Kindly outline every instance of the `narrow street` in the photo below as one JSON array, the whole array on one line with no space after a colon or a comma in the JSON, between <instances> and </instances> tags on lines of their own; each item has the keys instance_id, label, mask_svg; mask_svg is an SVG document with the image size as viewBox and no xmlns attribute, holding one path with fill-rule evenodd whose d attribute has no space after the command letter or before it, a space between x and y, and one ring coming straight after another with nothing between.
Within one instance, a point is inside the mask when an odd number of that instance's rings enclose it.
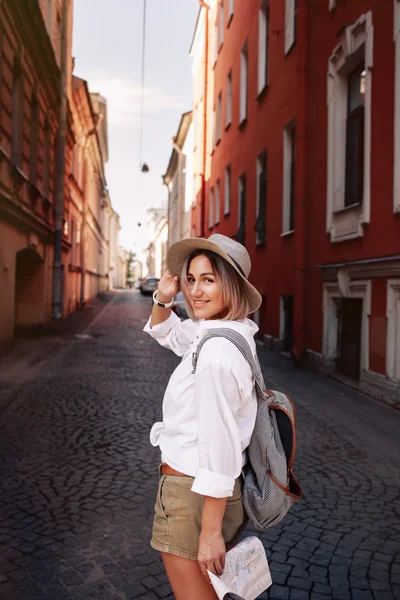
<instances>
[{"instance_id":1,"label":"narrow street","mask_svg":"<svg viewBox=\"0 0 400 600\"><path fill-rule=\"evenodd\" d=\"M21 370L6 357L0 363L0 600L119 600L173 598L158 554L149 545L156 488L159 453L148 441L150 426L161 414L161 400L168 377L180 359L141 332L150 312L151 300L132 290L116 294L80 337L69 336L35 341L47 348L46 359ZM295 369L289 360L260 346L259 351L268 388L286 390L296 402L298 421L298 446L295 470L306 497L298 503L281 524L260 535L268 554L274 585L262 598L297 600L392 600L400 598L400 413L313 372Z\"/></svg>"}]
</instances>

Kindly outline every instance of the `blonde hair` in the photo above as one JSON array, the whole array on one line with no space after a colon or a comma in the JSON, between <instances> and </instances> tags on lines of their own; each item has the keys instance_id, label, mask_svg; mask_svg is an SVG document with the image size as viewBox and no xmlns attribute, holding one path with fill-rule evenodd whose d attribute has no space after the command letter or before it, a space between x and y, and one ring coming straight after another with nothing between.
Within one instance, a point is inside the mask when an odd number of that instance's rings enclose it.
<instances>
[{"instance_id":1,"label":"blonde hair","mask_svg":"<svg viewBox=\"0 0 400 600\"><path fill-rule=\"evenodd\" d=\"M223 258L212 251L198 249L191 252L186 259L183 265L180 278L181 290L185 298L187 311L191 320L195 321L194 312L189 298L186 293L188 286L188 281L187 276L191 261L198 256L203 255L209 259L212 265L216 278L221 284L223 300L226 308L218 317L223 320L238 320L246 318L249 312L249 303L245 291L245 285L243 280L233 267Z\"/></svg>"}]
</instances>

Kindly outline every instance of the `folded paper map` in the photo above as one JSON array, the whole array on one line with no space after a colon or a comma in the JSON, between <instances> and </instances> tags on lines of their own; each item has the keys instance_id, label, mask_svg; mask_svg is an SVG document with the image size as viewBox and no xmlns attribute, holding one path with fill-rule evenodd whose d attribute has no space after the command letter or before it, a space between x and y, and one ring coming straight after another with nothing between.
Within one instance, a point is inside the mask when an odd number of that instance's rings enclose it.
<instances>
[{"instance_id":1,"label":"folded paper map","mask_svg":"<svg viewBox=\"0 0 400 600\"><path fill-rule=\"evenodd\" d=\"M223 574L219 577L208 571L209 576L215 590L220 600L253 600L256 598L272 584L270 572L264 548L261 541L256 537L249 537L244 539L226 554L225 568Z\"/></svg>"}]
</instances>

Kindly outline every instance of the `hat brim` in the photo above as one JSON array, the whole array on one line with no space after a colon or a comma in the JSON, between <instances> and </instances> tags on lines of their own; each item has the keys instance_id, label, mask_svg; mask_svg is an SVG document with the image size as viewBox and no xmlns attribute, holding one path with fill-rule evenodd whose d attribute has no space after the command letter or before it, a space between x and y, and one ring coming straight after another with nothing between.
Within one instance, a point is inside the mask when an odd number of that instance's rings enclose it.
<instances>
[{"instance_id":1,"label":"hat brim","mask_svg":"<svg viewBox=\"0 0 400 600\"><path fill-rule=\"evenodd\" d=\"M194 250L207 250L211 251L225 259L235 270L244 282L245 286L245 293L249 303L249 314L256 312L260 308L262 301L262 297L257 290L246 278L239 270L237 266L228 254L221 250L218 245L204 238L185 238L171 245L167 253L166 261L168 270L174 275L181 277L182 269L187 256Z\"/></svg>"}]
</instances>

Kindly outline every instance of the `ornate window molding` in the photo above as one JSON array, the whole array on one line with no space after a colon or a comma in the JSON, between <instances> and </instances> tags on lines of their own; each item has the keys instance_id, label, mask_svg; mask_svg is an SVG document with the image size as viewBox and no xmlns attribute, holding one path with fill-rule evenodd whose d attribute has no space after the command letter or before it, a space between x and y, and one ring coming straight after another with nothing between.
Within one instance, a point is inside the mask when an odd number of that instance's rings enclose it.
<instances>
[{"instance_id":1,"label":"ornate window molding","mask_svg":"<svg viewBox=\"0 0 400 600\"><path fill-rule=\"evenodd\" d=\"M396 379L400 379L400 279L387 280L387 340L386 363L386 371L389 378Z\"/></svg>"},{"instance_id":2,"label":"ornate window molding","mask_svg":"<svg viewBox=\"0 0 400 600\"><path fill-rule=\"evenodd\" d=\"M372 288L371 281L352 281L346 280L344 283L339 277L337 282L327 283L324 284L323 298L323 354L325 358L332 359L336 359L338 351L337 345L338 337L338 320L337 311L339 299L343 297L354 298L363 298L363 303L361 341L361 359L360 364L361 370L369 370L369 318L371 311L371 292Z\"/></svg>"},{"instance_id":3,"label":"ornate window molding","mask_svg":"<svg viewBox=\"0 0 400 600\"><path fill-rule=\"evenodd\" d=\"M394 31L395 53L395 101L394 124L394 201L393 199L395 213L400 213L400 0L394 0Z\"/></svg>"},{"instance_id":4,"label":"ornate window molding","mask_svg":"<svg viewBox=\"0 0 400 600\"><path fill-rule=\"evenodd\" d=\"M371 100L373 56L373 36L372 13L368 12L360 17L355 23L344 28L340 35L340 42L333 51L328 63L327 93L328 105L328 141L327 216L326 227L333 243L355 238L363 237L363 225L370 222L370 166L371 144ZM348 75L361 63L365 64L365 90L364 159L363 200L361 204L345 207L345 172L346 150L346 127L348 92Z\"/></svg>"}]
</instances>

